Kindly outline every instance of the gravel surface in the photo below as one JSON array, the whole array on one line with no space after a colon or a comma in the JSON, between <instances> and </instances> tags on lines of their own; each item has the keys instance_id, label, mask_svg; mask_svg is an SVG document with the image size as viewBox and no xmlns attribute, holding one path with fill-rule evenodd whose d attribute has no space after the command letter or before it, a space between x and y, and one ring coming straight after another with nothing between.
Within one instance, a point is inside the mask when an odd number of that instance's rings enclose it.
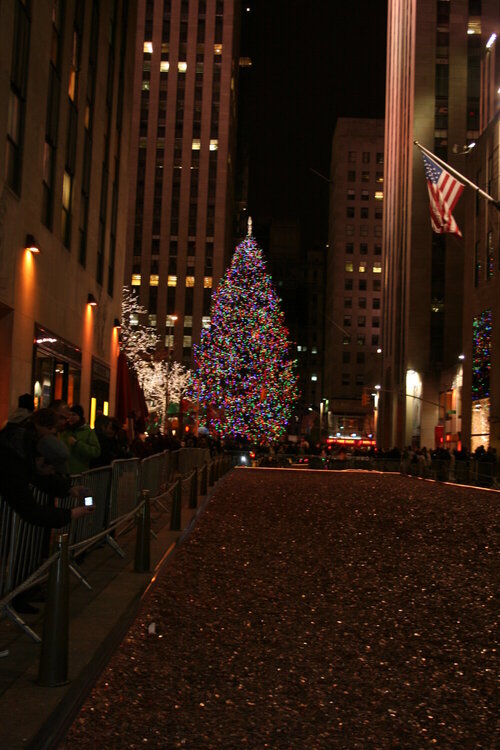
<instances>
[{"instance_id":1,"label":"gravel surface","mask_svg":"<svg viewBox=\"0 0 500 750\"><path fill-rule=\"evenodd\" d=\"M145 748L215 750L244 748L306 750L412 748L499 749L498 694L498 587L499 493L452 486L405 477L366 473L243 469L233 472L218 486L191 535L181 545L145 599L136 622L88 698L60 748Z\"/></svg>"}]
</instances>

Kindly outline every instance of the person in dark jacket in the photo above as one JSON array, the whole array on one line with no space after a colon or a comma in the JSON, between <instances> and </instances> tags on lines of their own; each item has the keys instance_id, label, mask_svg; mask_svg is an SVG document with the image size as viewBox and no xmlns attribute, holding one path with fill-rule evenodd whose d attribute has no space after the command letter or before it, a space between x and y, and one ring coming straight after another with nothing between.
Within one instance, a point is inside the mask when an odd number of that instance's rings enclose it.
<instances>
[{"instance_id":1,"label":"person in dark jacket","mask_svg":"<svg viewBox=\"0 0 500 750\"><path fill-rule=\"evenodd\" d=\"M81 506L72 509L60 508L51 505L43 506L34 501L33 487L40 489L53 497L62 497L71 496L77 498L82 497L82 487L71 487L70 477L55 473L54 467L37 451L37 445L43 434L35 424L19 424L9 421L0 432L0 496L21 518L29 523L46 528L60 528L70 523L70 521L92 512L92 508ZM55 415L53 419L55 430Z\"/></svg>"}]
</instances>

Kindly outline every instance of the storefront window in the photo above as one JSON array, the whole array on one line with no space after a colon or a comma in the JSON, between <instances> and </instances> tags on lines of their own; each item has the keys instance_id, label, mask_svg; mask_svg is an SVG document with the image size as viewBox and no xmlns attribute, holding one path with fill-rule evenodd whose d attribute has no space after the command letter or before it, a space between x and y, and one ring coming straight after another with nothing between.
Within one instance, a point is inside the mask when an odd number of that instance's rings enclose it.
<instances>
[{"instance_id":1,"label":"storefront window","mask_svg":"<svg viewBox=\"0 0 500 750\"><path fill-rule=\"evenodd\" d=\"M60 399L67 401L69 405L79 403L80 395L81 371L81 351L66 341L41 326L36 325L34 339L33 372L32 382L36 409L47 407L53 400Z\"/></svg>"}]
</instances>

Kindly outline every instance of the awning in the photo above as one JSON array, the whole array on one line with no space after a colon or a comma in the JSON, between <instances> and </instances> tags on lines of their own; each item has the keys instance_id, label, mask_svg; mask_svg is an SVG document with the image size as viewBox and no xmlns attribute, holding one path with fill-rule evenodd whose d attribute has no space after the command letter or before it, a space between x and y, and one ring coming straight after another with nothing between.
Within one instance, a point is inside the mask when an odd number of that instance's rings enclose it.
<instances>
[{"instance_id":1,"label":"awning","mask_svg":"<svg viewBox=\"0 0 500 750\"><path fill-rule=\"evenodd\" d=\"M118 358L117 367L116 416L121 424L125 423L129 417L137 420L142 419L146 419L148 415L148 411L143 391L139 384L136 374L128 364L125 354L121 351Z\"/></svg>"}]
</instances>

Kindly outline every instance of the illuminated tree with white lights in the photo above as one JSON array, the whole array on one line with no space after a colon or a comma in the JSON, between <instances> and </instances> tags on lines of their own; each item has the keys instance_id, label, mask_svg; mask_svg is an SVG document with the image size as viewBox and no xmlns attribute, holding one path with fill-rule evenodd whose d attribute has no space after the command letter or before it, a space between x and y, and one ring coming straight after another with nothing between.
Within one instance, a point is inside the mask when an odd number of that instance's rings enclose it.
<instances>
[{"instance_id":1,"label":"illuminated tree with white lights","mask_svg":"<svg viewBox=\"0 0 500 750\"><path fill-rule=\"evenodd\" d=\"M173 402L179 403L190 382L191 372L178 362L170 362L157 356L158 345L160 340L155 328L145 325L141 321L147 314L146 309L139 304L135 293L127 287L123 288L122 310L121 347L130 365L137 375L138 380L148 404L155 413L159 424L163 426L165 420L168 403Z\"/></svg>"}]
</instances>

